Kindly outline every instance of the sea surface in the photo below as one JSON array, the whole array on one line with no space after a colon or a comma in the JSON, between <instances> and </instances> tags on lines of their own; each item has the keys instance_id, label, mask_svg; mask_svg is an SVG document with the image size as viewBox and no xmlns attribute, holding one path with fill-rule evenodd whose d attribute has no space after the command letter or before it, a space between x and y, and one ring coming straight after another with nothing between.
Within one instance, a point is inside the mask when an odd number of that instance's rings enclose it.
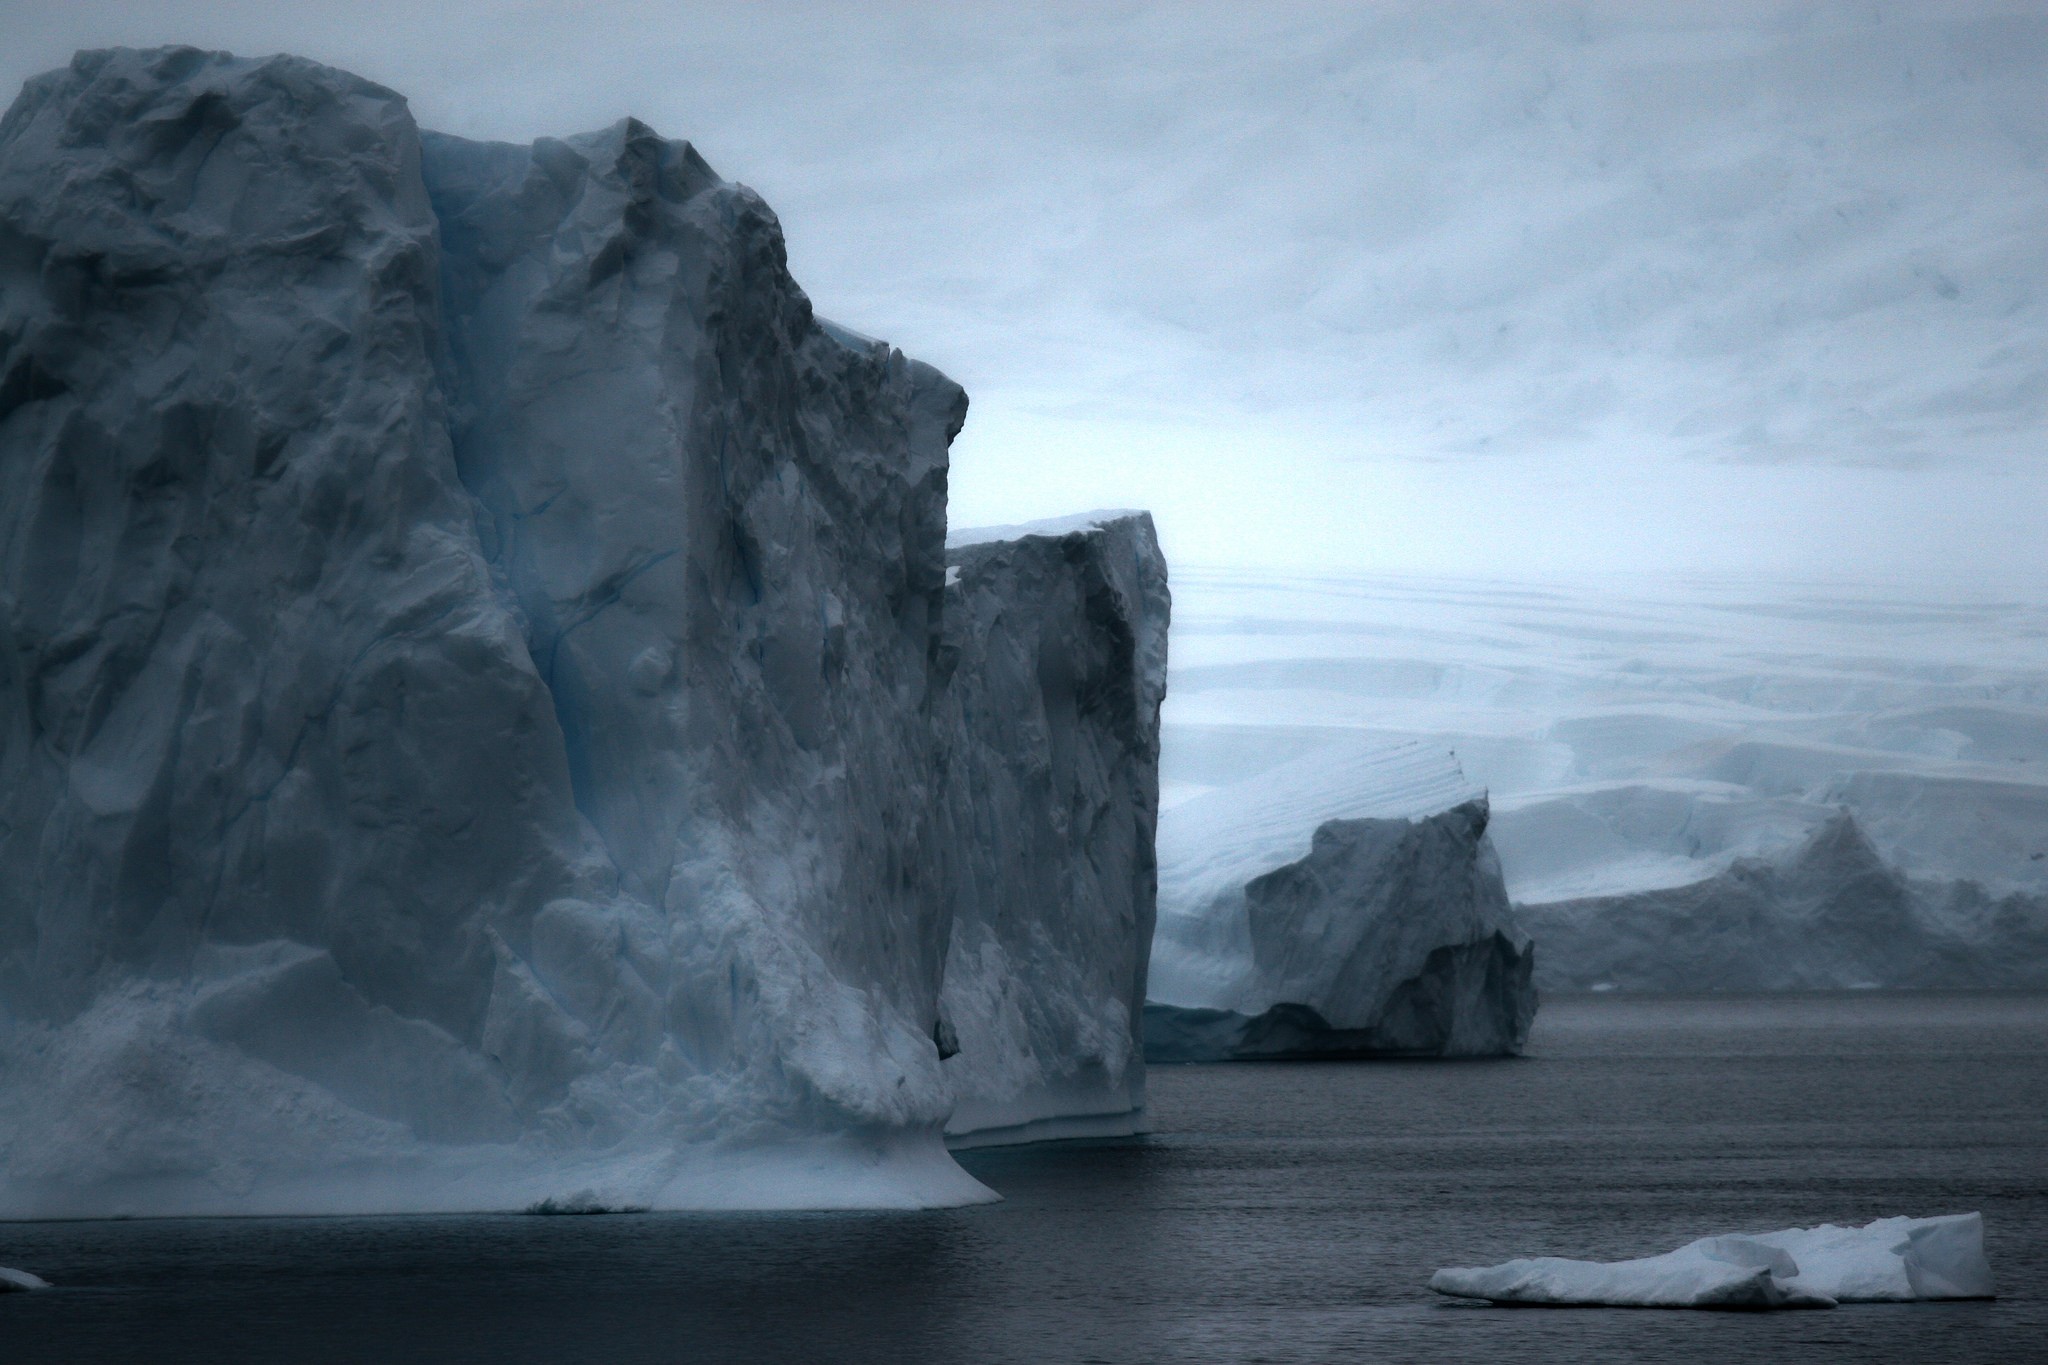
<instances>
[{"instance_id":1,"label":"sea surface","mask_svg":"<svg viewBox=\"0 0 2048 1365\"><path fill-rule=\"evenodd\" d=\"M1251 1064L1154 1068L1150 1086L1156 1132L1143 1140L966 1153L962 1163L1007 1198L1000 1205L916 1214L504 1216L0 1223L0 1263L43 1274L55 1291L0 1297L0 1361L892 1361L2048 1361L2048 996L1574 997L1545 1003L1527 1057L1499 1062ZM1706 1233L1982 1210L2001 1297L1988 1303L1865 1306L1772 1315L1466 1306L1425 1290L1432 1269L1542 1253L1611 1258L1661 1252Z\"/></svg>"}]
</instances>

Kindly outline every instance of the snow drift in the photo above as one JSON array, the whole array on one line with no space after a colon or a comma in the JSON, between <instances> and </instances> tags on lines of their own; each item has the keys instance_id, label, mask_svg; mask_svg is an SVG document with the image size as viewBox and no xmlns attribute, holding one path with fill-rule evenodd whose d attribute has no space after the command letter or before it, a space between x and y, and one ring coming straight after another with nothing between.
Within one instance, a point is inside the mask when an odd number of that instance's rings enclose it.
<instances>
[{"instance_id":1,"label":"snow drift","mask_svg":"<svg viewBox=\"0 0 2048 1365\"><path fill-rule=\"evenodd\" d=\"M399 95L312 62L173 50L94 52L28 84L0 127L0 860L0 1214L518 1207L551 1195L642 1206L925 1204L988 1198L942 1149L953 1094L934 1042L950 911L940 827L944 473L966 398L944 375L819 321L787 272L778 223L755 195L637 123L520 148L419 135Z\"/></svg>"},{"instance_id":2,"label":"snow drift","mask_svg":"<svg viewBox=\"0 0 2048 1365\"><path fill-rule=\"evenodd\" d=\"M1174 807L1161 818L1161 914L1145 1021L1146 1055L1155 1062L1319 1055L1483 1056L1520 1051L1535 1013L1531 943L1513 920L1498 860L1486 836L1488 808L1449 755L1428 745L1406 744L1308 755L1246 782ZM1283 864L1306 841L1307 855Z\"/></svg>"},{"instance_id":3,"label":"snow drift","mask_svg":"<svg viewBox=\"0 0 2048 1365\"><path fill-rule=\"evenodd\" d=\"M946 1135L955 1147L1049 1137L1125 1135L1142 1130L1145 1098L1141 1021L1156 894L1155 835L1160 708L1165 690L1170 595L1151 520L1145 513L1102 513L1055 522L952 534L946 618L949 813L962 824L947 844L956 856L954 917L940 1006L959 1049L945 1064L958 1096Z\"/></svg>"},{"instance_id":4,"label":"snow drift","mask_svg":"<svg viewBox=\"0 0 2048 1365\"><path fill-rule=\"evenodd\" d=\"M1519 1304L1725 1309L1830 1308L1842 1303L1991 1298L1995 1290L1984 1250L1982 1215L1974 1213L1923 1219L1895 1217L1852 1228L1825 1225L1761 1234L1732 1234L1704 1238L1664 1255L1607 1263L1552 1257L1516 1259L1494 1267L1443 1269L1431 1276L1430 1288L1445 1295Z\"/></svg>"}]
</instances>

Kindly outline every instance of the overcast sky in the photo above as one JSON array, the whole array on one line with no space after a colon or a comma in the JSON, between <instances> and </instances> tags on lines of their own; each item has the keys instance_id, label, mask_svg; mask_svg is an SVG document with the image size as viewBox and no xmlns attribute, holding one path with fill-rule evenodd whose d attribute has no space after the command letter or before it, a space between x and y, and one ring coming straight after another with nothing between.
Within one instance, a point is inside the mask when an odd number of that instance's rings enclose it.
<instances>
[{"instance_id":1,"label":"overcast sky","mask_svg":"<svg viewBox=\"0 0 2048 1365\"><path fill-rule=\"evenodd\" d=\"M1188 563L1520 575L1634 568L1919 579L2040 592L2048 569L2048 5L2027 3L1715 3L819 4L491 3L0 0L0 74L9 88L85 46L183 41L253 54L288 49L355 70L404 92L424 126L516 141L598 128L631 111L761 192L783 218L794 272L823 313L951 372L974 399L954 463L954 522L1005 522L1096 506L1150 506L1173 557Z\"/></svg>"}]
</instances>

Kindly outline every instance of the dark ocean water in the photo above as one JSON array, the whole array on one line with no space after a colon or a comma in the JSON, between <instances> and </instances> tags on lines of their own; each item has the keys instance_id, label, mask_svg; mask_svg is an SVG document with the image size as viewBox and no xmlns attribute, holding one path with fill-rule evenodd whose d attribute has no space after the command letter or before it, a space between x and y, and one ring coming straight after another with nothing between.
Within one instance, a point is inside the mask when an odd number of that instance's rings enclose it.
<instances>
[{"instance_id":1,"label":"dark ocean water","mask_svg":"<svg viewBox=\"0 0 2048 1365\"><path fill-rule=\"evenodd\" d=\"M1543 1007L1529 1058L1506 1062L1278 1064L1155 1068L1151 1084L1157 1134L1135 1141L966 1154L964 1164L1008 1198L997 1206L922 1214L195 1220L0 1225L0 1261L53 1279L55 1292L0 1297L0 1362L179 1361L1566 1361L2048 1361L2048 997L1860 997L1554 1001ZM1611 1258L1662 1251L1707 1233L1981 1209L2002 1297L1993 1303L1848 1307L1831 1312L1754 1315L1462 1307L1422 1288L1433 1268L1545 1253Z\"/></svg>"}]
</instances>

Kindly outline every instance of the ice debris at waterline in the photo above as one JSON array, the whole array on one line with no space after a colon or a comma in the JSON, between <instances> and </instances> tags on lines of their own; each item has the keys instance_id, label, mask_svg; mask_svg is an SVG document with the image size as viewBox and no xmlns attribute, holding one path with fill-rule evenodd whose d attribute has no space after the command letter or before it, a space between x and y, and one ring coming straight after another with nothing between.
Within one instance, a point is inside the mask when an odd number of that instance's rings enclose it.
<instances>
[{"instance_id":1,"label":"ice debris at waterline","mask_svg":"<svg viewBox=\"0 0 2048 1365\"><path fill-rule=\"evenodd\" d=\"M0 1267L0 1294L45 1290L51 1287L48 1282L33 1274L13 1268Z\"/></svg>"},{"instance_id":2,"label":"ice debris at waterline","mask_svg":"<svg viewBox=\"0 0 2048 1365\"><path fill-rule=\"evenodd\" d=\"M516 1209L553 1199L648 1207L932 1206L992 1198L943 1148L955 1092L936 1045L957 852L946 847L945 481L966 396L939 372L819 320L787 271L779 224L758 197L631 119L590 135L517 147L419 134L401 96L292 56L253 60L183 49L91 52L29 83L0 125L0 862L0 1216Z\"/></svg>"},{"instance_id":3,"label":"ice debris at waterline","mask_svg":"<svg viewBox=\"0 0 2048 1365\"><path fill-rule=\"evenodd\" d=\"M1519 1052L1536 1009L1530 940L1516 925L1487 833L1488 806L1446 751L1421 742L1367 743L1340 744L1172 808L1160 817L1160 912L1145 1019L1146 1053L1153 1062L1296 1056L1487 1056Z\"/></svg>"},{"instance_id":4,"label":"ice debris at waterline","mask_svg":"<svg viewBox=\"0 0 2048 1365\"><path fill-rule=\"evenodd\" d=\"M1848 1229L1830 1224L1763 1234L1731 1234L1705 1238L1663 1255L1618 1262L1597 1262L1548 1257L1513 1260L1494 1267L1438 1270L1428 1286L1443 1295L1519 1304L1725 1309L1830 1308L1840 1303L1991 1298L1995 1290L1984 1250L1982 1215L1973 1213L1922 1219L1895 1217Z\"/></svg>"},{"instance_id":5,"label":"ice debris at waterline","mask_svg":"<svg viewBox=\"0 0 2048 1365\"><path fill-rule=\"evenodd\" d=\"M1141 1021L1156 894L1155 836L1160 706L1165 693L1169 602L1165 567L1148 514L1101 513L1053 522L952 533L945 641L951 673L946 704L951 741L946 808L962 826L946 844L961 858L940 1010L959 1048L946 1064L958 1098L946 1134L956 1148L1034 1138L1129 1135L1143 1128L1145 1095Z\"/></svg>"}]
</instances>

